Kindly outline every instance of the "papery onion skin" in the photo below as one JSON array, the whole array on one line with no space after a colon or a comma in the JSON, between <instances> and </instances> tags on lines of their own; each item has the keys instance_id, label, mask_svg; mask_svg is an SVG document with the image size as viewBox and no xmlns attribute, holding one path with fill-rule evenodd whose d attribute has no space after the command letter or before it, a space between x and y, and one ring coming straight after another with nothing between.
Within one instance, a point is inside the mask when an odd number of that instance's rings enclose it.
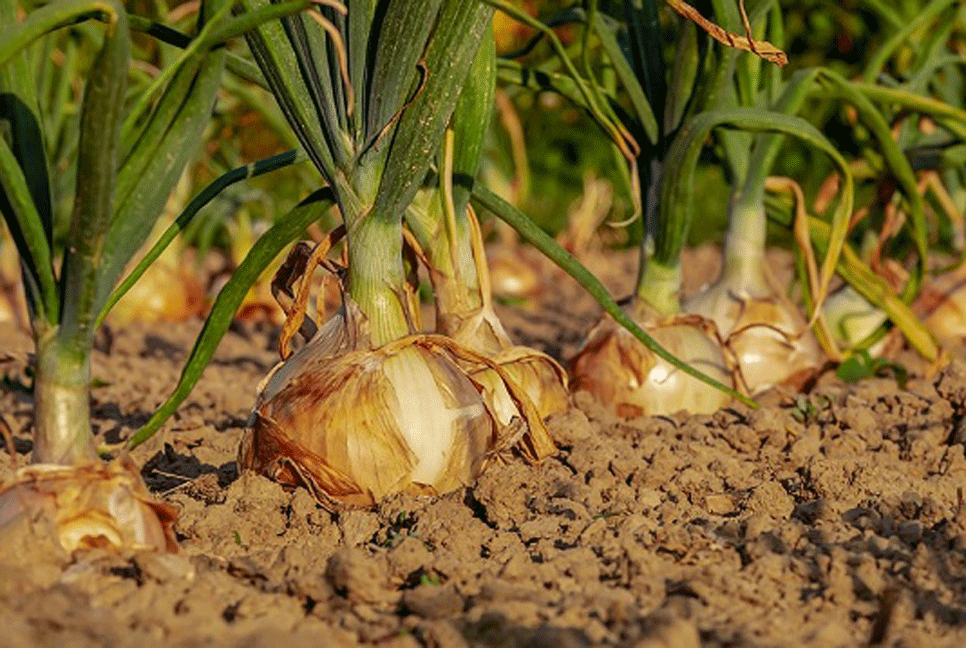
<instances>
[{"instance_id":1,"label":"papery onion skin","mask_svg":"<svg viewBox=\"0 0 966 648\"><path fill-rule=\"evenodd\" d=\"M733 355L745 387L754 396L783 384L797 381L801 376L815 371L822 365L823 357L820 347L803 316L794 305L768 290L734 290L722 282L704 293L700 293L685 303L685 312L698 314L714 322L728 349Z\"/></svg>"},{"instance_id":2,"label":"papery onion skin","mask_svg":"<svg viewBox=\"0 0 966 648\"><path fill-rule=\"evenodd\" d=\"M542 287L539 270L535 266L538 261L524 248L519 246L509 251L498 248L489 250L487 254L491 285L493 294L499 299L522 300L534 299L540 295Z\"/></svg>"},{"instance_id":3,"label":"papery onion skin","mask_svg":"<svg viewBox=\"0 0 966 648\"><path fill-rule=\"evenodd\" d=\"M550 357L527 347L510 346L495 354L493 359L523 391L532 402L542 419L566 411L569 406L568 378L562 367ZM473 379L484 386L483 394L503 425L509 425L514 417L519 415L517 406L509 394L503 381L491 368L483 367L472 373Z\"/></svg>"},{"instance_id":4,"label":"papery onion skin","mask_svg":"<svg viewBox=\"0 0 966 648\"><path fill-rule=\"evenodd\" d=\"M966 273L962 267L955 271L949 272L936 278L924 288L921 301L926 302L925 309L928 313L923 320L926 327L941 343L961 343L966 337Z\"/></svg>"},{"instance_id":5,"label":"papery onion skin","mask_svg":"<svg viewBox=\"0 0 966 648\"><path fill-rule=\"evenodd\" d=\"M149 550L174 553L178 550L172 526L177 514L175 507L154 500L144 485L136 467L126 456L109 463L69 466L49 464L33 464L20 469L0 487L0 537L7 533L49 533L65 551L72 552L79 549L108 548L116 551Z\"/></svg>"},{"instance_id":6,"label":"papery onion skin","mask_svg":"<svg viewBox=\"0 0 966 648\"><path fill-rule=\"evenodd\" d=\"M590 332L582 348L571 362L571 391L588 391L601 403L619 415L628 418L640 416L669 415L683 410L695 414L707 414L718 410L730 401L728 395L684 373L652 352L609 316L605 316ZM731 374L719 344L700 323L692 318L672 317L660 319L637 302L627 309L637 323L663 347L676 356L726 385L732 384Z\"/></svg>"},{"instance_id":7,"label":"papery onion skin","mask_svg":"<svg viewBox=\"0 0 966 648\"><path fill-rule=\"evenodd\" d=\"M264 382L239 451L239 464L289 486L305 486L328 509L371 506L392 493L442 494L471 484L500 450L517 447L527 460L539 460L555 448L531 403L497 364L443 336L413 335L371 350L358 307L347 297L346 310L329 321L308 344L283 363ZM511 426L503 423L484 394L486 386L473 375L484 366L500 375L518 409Z\"/></svg>"},{"instance_id":8,"label":"papery onion skin","mask_svg":"<svg viewBox=\"0 0 966 648\"><path fill-rule=\"evenodd\" d=\"M444 493L472 483L482 469L486 454L496 438L496 427L486 412L477 390L450 359L410 346L396 352L356 351L321 359L309 358L298 374L270 400L257 407L240 452L240 465L269 475L284 484L305 485L325 503L340 503L352 506L370 506L391 493L410 491ZM422 430L439 435L436 439L406 438L416 432L406 427L421 422ZM418 393L413 386L435 383L436 393ZM413 384L400 384L407 375ZM416 454L422 446L424 456Z\"/></svg>"},{"instance_id":9,"label":"papery onion skin","mask_svg":"<svg viewBox=\"0 0 966 648\"><path fill-rule=\"evenodd\" d=\"M142 277L128 291L111 310L108 319L113 325L121 325L133 322L155 323L160 322L180 322L200 315L205 309L205 292L198 280L191 271L189 262L168 261L163 259L149 267Z\"/></svg>"},{"instance_id":10,"label":"papery onion skin","mask_svg":"<svg viewBox=\"0 0 966 648\"><path fill-rule=\"evenodd\" d=\"M438 322L440 333L450 336L459 344L487 356L506 371L509 375L523 390L531 400L542 418L565 411L569 406L568 378L566 372L552 357L529 347L513 345L497 315L487 306L483 306L467 318L445 317ZM473 374L475 378L487 385L486 394L491 397L494 409L500 416L501 421L506 424L516 411L516 407L503 385L502 380L489 369L484 367Z\"/></svg>"}]
</instances>

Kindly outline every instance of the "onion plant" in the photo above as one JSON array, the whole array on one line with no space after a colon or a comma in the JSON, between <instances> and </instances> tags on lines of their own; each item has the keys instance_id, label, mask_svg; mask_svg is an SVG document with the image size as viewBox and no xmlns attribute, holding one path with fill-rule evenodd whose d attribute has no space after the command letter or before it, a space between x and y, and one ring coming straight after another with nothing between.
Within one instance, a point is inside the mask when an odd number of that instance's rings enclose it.
<instances>
[{"instance_id":1,"label":"onion plant","mask_svg":"<svg viewBox=\"0 0 966 648\"><path fill-rule=\"evenodd\" d=\"M808 73L798 74L784 81L778 68L763 68L759 60L747 57L734 61L725 78L719 106L699 119L690 142L682 140L684 170L668 183L670 191L682 192L681 183L691 176L686 167L695 164L699 140L714 126L738 126L741 130L719 130L719 142L728 166L732 187L722 275L715 284L693 296L683 305L686 311L696 313L713 321L736 360L739 379L751 393L758 393L818 369L824 359L806 318L769 277L765 261L766 228L765 185L787 134L827 152L842 175L842 193L833 217L832 239L819 275L812 278L818 302L824 300L844 241L853 201L853 183L850 167L835 147L811 125L794 115L800 111L813 83ZM777 3L761 3L751 17L753 34L767 33L770 41L782 44L782 16ZM727 25L739 25L737 8L730 2L715 3ZM805 240L804 252L811 254L810 244Z\"/></svg>"},{"instance_id":2,"label":"onion plant","mask_svg":"<svg viewBox=\"0 0 966 648\"><path fill-rule=\"evenodd\" d=\"M941 271L930 280L926 209L932 208L935 233L929 243L943 245L940 229L948 230L944 250L962 256L964 236L962 213L966 207L963 144L966 139L966 114L963 110L964 64L962 50L965 9L960 3L943 0L933 0L907 5L900 20L886 20L885 42L861 74L861 79L847 84L840 80L829 88L846 100L857 104L856 94L866 103L864 114L876 115L889 126L889 134L869 128L879 147L871 147L860 139L864 160L872 173L881 174L886 169L899 180L897 192L883 191L856 230L865 237L868 261L882 274L891 256L903 254L903 240L909 240L918 259L907 281L900 288L903 300L908 303L916 297L916 308L925 315L924 323L942 342L956 341L964 336L959 271ZM846 314L843 324L858 321L853 314L872 311L880 319L893 317L878 303L863 294L843 302L837 314ZM870 318L851 331L855 346L867 348L880 338L885 329ZM930 360L936 357L925 332L903 330L910 342ZM881 233L873 230L872 222L884 222ZM885 19L888 10L880 6L877 10ZM920 291L920 281L925 277L926 283Z\"/></svg>"},{"instance_id":3,"label":"onion plant","mask_svg":"<svg viewBox=\"0 0 966 648\"><path fill-rule=\"evenodd\" d=\"M633 322L636 328L646 331L671 353L723 383L732 384L730 364L711 325L700 317L680 315L680 255L686 238L690 215L684 207L689 197L682 192L673 193L674 183L665 181L684 171L685 151L698 151L707 131L695 136L696 119L708 105L714 107L727 70L734 64L734 53L728 49L716 50L714 60L707 56L707 45L691 22L684 25L668 87L657 2L628 3L599 12L596 2L587 2L584 9L571 9L553 20L582 22L581 75L565 64L570 76L552 73L546 65L533 70L507 61L501 70L506 81L557 91L587 110L615 140L631 171L630 186L643 194L637 201L647 230L642 246L637 288L616 319L611 308L591 333L572 364L574 389L589 391L607 405L624 415L665 414L682 409L694 412L711 412L728 402L731 394L696 379L677 363L631 335L620 320ZM728 33L687 8L683 12L723 42L780 58L780 53L771 44ZM597 79L590 61L591 43L598 43L606 64L618 81L620 92ZM500 8L537 28L553 42L550 28L500 2ZM620 108L618 96L624 97L628 110ZM567 62L567 54L557 49L559 59ZM682 3L670 3L682 11Z\"/></svg>"},{"instance_id":4,"label":"onion plant","mask_svg":"<svg viewBox=\"0 0 966 648\"><path fill-rule=\"evenodd\" d=\"M478 222L469 201L494 106L495 78L495 44L491 27L475 59L437 156L436 171L428 177L428 183L417 195L406 214L406 222L422 251L433 287L436 307L436 332L494 360L523 388L543 417L564 410L567 405L566 373L554 359L533 349L514 345L493 308L489 271ZM477 375L482 379L490 378L489 388L500 403L498 409L505 424L512 419L515 407L490 371Z\"/></svg>"},{"instance_id":5,"label":"onion plant","mask_svg":"<svg viewBox=\"0 0 966 648\"><path fill-rule=\"evenodd\" d=\"M678 171L669 165L673 142L687 135L690 123L701 111L706 87L717 66L700 59L698 34L692 23L684 23L670 76L665 68L660 23L655 2L646 2L639 6L626 2L621 23L605 14L595 15L593 2L585 16L585 33L595 32L635 109L631 129L648 136L636 161L645 231L641 246L637 287L624 307L627 315L648 332L670 352L726 384L733 385L731 366L711 326L700 318L682 316L679 301L681 285L680 257L687 233L686 212L672 209L673 205L660 194L664 176ZM669 414L681 410L696 413L711 413L730 401L729 395L685 374L641 344L606 314L588 334L585 342L571 364L575 389L587 391L623 416ZM626 25L629 54L619 46L620 26ZM723 48L718 54L727 59L731 56Z\"/></svg>"},{"instance_id":6,"label":"onion plant","mask_svg":"<svg viewBox=\"0 0 966 648\"><path fill-rule=\"evenodd\" d=\"M172 509L150 499L132 462L124 456L106 465L99 462L90 420L91 357L95 332L107 309L117 301L110 296L122 272L147 237L172 190L193 155L209 118L227 55L218 45L263 19L263 15L232 19L229 2L203 2L196 35L185 50L130 102L126 93L131 64L131 22L125 9L115 1L58 0L20 17L16 0L2 0L0 10L0 209L19 253L35 348L32 365L34 408L32 464L20 470L0 493L0 527L41 519L66 549L94 546L173 549ZM51 190L53 170L47 156L49 119L41 112L30 64L30 46L54 31L88 20L102 24L97 53L87 72L80 112L73 205L60 260L54 233L54 210ZM305 6L286 5L282 14Z\"/></svg>"},{"instance_id":7,"label":"onion plant","mask_svg":"<svg viewBox=\"0 0 966 648\"><path fill-rule=\"evenodd\" d=\"M553 444L530 399L498 362L445 336L420 333L404 258L404 216L425 181L492 17L492 9L472 0L435 0L424 2L358 0L345 3L327 0L316 10L262 26L247 37L255 59L300 143L331 190L343 220L348 261L342 310L318 328L311 340L272 371L260 391L239 455L240 466L266 474L282 483L307 486L323 504L332 507L370 504L392 492L440 493L468 484L498 452L515 448L527 459L538 460L553 450ZM496 393L513 405L512 415L501 414ZM296 289L305 299L309 271ZM245 2L246 11L264 6L264 2ZM314 259L323 259L325 248L315 248Z\"/></svg>"}]
</instances>

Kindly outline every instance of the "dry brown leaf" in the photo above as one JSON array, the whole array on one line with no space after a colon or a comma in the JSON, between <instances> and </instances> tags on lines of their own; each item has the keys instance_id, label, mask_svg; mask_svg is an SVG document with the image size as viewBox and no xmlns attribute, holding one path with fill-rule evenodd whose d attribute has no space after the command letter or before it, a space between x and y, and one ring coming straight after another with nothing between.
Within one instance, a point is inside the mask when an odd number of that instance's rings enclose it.
<instances>
[{"instance_id":1,"label":"dry brown leaf","mask_svg":"<svg viewBox=\"0 0 966 648\"><path fill-rule=\"evenodd\" d=\"M686 19L690 20L707 32L712 38L727 46L744 51L748 51L767 61L774 63L779 66L785 66L788 61L787 55L780 49L768 42L752 39L750 24L742 2L738 2L747 36L741 36L728 31L702 16L696 9L682 0L666 0L669 6Z\"/></svg>"}]
</instances>

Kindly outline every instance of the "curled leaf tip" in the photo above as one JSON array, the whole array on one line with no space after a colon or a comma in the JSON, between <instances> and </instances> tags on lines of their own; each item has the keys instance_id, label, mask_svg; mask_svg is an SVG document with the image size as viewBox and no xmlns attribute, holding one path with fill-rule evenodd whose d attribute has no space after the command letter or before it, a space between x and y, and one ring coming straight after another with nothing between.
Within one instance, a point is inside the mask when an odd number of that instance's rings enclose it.
<instances>
[{"instance_id":1,"label":"curled leaf tip","mask_svg":"<svg viewBox=\"0 0 966 648\"><path fill-rule=\"evenodd\" d=\"M682 0L666 0L668 5L680 15L696 24L713 38L724 45L740 50L750 52L767 61L783 67L788 63L788 58L785 52L767 41L752 39L750 25L742 3L739 3L747 35L743 36L730 32L704 17L692 6Z\"/></svg>"}]
</instances>

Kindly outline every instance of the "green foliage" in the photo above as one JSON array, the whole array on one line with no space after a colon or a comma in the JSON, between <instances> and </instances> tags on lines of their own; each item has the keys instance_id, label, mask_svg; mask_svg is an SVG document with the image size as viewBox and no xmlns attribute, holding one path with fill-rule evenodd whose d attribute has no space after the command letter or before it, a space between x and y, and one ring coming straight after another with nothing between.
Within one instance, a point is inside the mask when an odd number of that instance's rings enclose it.
<instances>
[{"instance_id":1,"label":"green foliage","mask_svg":"<svg viewBox=\"0 0 966 648\"><path fill-rule=\"evenodd\" d=\"M860 349L840 364L836 371L836 376L845 382L852 383L865 379L875 377L893 377L900 389L905 389L908 381L908 372L905 367L897 363L881 358L873 358L865 349Z\"/></svg>"}]
</instances>

